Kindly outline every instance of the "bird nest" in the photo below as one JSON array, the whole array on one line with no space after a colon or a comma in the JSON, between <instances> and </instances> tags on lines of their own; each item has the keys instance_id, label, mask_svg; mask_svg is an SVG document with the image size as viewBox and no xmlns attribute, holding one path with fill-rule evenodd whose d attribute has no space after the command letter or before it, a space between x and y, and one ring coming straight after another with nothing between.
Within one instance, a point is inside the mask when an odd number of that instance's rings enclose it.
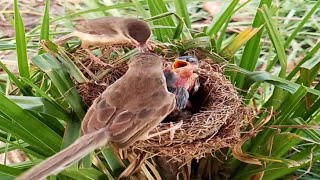
<instances>
[{"instance_id":1,"label":"bird nest","mask_svg":"<svg viewBox=\"0 0 320 180\"><path fill-rule=\"evenodd\" d=\"M167 129L171 126L176 124L183 120L182 127L176 130L173 137L168 133L162 134L143 141L136 142L129 150L152 153L153 155L169 157L175 160L184 162L193 159L199 159L203 157L207 154L226 147L233 147L241 141L241 133L249 122L253 115L253 110L245 105L234 87L223 74L223 70L219 64L215 64L211 59L200 59L200 69L196 72L199 76L200 80L200 88L197 94L189 98L192 105L191 116L178 119L169 116L150 133L156 133ZM125 61L119 60L119 56L113 56L112 53L117 52L121 52L121 48L113 47L104 47L101 51L103 55L101 59L107 62L113 62L114 68L103 67L90 61L85 53L80 50L73 53L73 57L80 58L83 64L79 67L88 79L93 79L100 75L100 78L83 84L77 84L78 91L84 100L87 106L91 105L94 99L98 97L105 89L124 74L128 68ZM162 57L168 62L175 58L168 54ZM102 68L107 70L108 73L97 75L102 72Z\"/></svg>"}]
</instances>

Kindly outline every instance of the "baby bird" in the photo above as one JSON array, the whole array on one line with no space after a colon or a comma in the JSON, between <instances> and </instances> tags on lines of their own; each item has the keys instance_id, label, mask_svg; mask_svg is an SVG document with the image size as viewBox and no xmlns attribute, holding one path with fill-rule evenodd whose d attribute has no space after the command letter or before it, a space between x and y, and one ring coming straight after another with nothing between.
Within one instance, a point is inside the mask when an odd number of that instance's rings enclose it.
<instances>
[{"instance_id":1,"label":"baby bird","mask_svg":"<svg viewBox=\"0 0 320 180\"><path fill-rule=\"evenodd\" d=\"M188 100L189 98L189 93L193 94L197 92L200 86L199 79L198 75L197 74L193 72L199 66L199 62L197 58L192 56L182 56L178 58L177 58L170 68L170 66L169 66L164 69L164 74L166 78L166 81L168 90L176 95L176 104L177 102L176 109L179 110L179 111L186 108L189 102Z\"/></svg>"}]
</instances>

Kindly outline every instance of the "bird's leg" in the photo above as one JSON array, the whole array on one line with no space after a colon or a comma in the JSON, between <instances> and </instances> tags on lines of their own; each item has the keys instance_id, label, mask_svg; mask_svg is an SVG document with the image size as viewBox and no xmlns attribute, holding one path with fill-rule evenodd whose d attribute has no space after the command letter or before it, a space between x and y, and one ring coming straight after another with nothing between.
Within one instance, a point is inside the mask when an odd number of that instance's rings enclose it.
<instances>
[{"instance_id":1,"label":"bird's leg","mask_svg":"<svg viewBox=\"0 0 320 180\"><path fill-rule=\"evenodd\" d=\"M170 140L172 136L172 140L175 132L175 131L181 127L183 123L183 121L180 121L178 124L174 125L173 125L172 121L170 124L170 128L167 129L153 134L147 134L140 139L142 140L146 140L156 136L159 136L165 133L168 133L169 131L170 135Z\"/></svg>"},{"instance_id":2,"label":"bird's leg","mask_svg":"<svg viewBox=\"0 0 320 180\"><path fill-rule=\"evenodd\" d=\"M84 49L89 55L89 56L92 61L96 61L95 62L104 66L108 66L112 68L113 68L113 66L104 62L99 58L92 53L89 49Z\"/></svg>"},{"instance_id":3,"label":"bird's leg","mask_svg":"<svg viewBox=\"0 0 320 180\"><path fill-rule=\"evenodd\" d=\"M152 48L148 43L142 43L144 44L137 42L139 41L133 40L132 39L132 43L135 47L136 48L137 48L139 52L148 52L153 49Z\"/></svg>"},{"instance_id":4,"label":"bird's leg","mask_svg":"<svg viewBox=\"0 0 320 180\"><path fill-rule=\"evenodd\" d=\"M86 44L84 43L86 42L82 42L81 46L83 50L84 49L85 50L87 54L89 54L90 59L93 61L95 61L95 62L104 66L108 66L112 68L113 68L113 66L104 62L99 58L92 53L89 49L88 45Z\"/></svg>"},{"instance_id":5,"label":"bird's leg","mask_svg":"<svg viewBox=\"0 0 320 180\"><path fill-rule=\"evenodd\" d=\"M149 51L153 50L153 48L150 42L151 41L147 41L145 44L146 49L150 50Z\"/></svg>"},{"instance_id":6,"label":"bird's leg","mask_svg":"<svg viewBox=\"0 0 320 180\"><path fill-rule=\"evenodd\" d=\"M170 122L170 128L168 129L172 129L170 132L170 137L169 135L171 142L173 140L176 128L175 130L174 127L174 126L172 122ZM182 124L181 123L181 125L182 125ZM181 126L180 125L180 127L181 127Z\"/></svg>"}]
</instances>

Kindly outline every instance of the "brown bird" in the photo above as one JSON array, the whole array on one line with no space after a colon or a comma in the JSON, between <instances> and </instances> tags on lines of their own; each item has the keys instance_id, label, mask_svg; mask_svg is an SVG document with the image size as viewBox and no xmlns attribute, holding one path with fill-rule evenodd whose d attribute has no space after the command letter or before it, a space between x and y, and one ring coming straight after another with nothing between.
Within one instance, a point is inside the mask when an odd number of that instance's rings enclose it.
<instances>
[{"instance_id":1,"label":"brown bird","mask_svg":"<svg viewBox=\"0 0 320 180\"><path fill-rule=\"evenodd\" d=\"M17 178L17 180L32 180L41 179L53 174L55 174L79 160L87 154L111 141L119 148L123 149L129 147L138 140L142 140L179 128L180 124L172 128L149 136L149 132L159 124L175 107L176 102L174 94L168 92L162 68L162 61L157 55L150 53L141 53L129 60L129 68L125 74L110 86L95 100L83 119L82 128L83 136L81 137L71 145L62 151L35 166Z\"/></svg>"},{"instance_id":2,"label":"brown bird","mask_svg":"<svg viewBox=\"0 0 320 180\"><path fill-rule=\"evenodd\" d=\"M67 35L62 37L55 42L60 45L72 38L77 37L82 41L81 47L89 54L91 59L101 64L108 65L103 62L91 52L88 48L92 45L107 45L122 44L131 43L139 48L140 51L145 51L148 47L148 41L151 35L151 31L149 25L144 21L137 18L117 17L110 16L108 17L104 17L92 19L81 21L75 24L75 31Z\"/></svg>"}]
</instances>

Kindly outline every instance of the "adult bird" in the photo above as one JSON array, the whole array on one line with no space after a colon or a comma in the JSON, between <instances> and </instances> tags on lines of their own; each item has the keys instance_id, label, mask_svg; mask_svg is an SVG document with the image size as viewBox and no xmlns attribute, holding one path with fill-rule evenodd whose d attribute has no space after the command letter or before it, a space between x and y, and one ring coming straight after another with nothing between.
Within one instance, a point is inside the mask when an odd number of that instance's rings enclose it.
<instances>
[{"instance_id":1,"label":"adult bird","mask_svg":"<svg viewBox=\"0 0 320 180\"><path fill-rule=\"evenodd\" d=\"M130 43L138 47L140 51L145 51L148 47L148 41L151 35L151 31L149 25L144 21L137 18L108 16L94 19L90 19L81 21L75 24L75 30L71 33L58 39L56 42L59 45L63 44L63 43L72 38L77 37L82 41L81 46L90 56L91 59L101 64L105 65L107 64L103 62L91 52L88 48L92 45L106 45L123 44Z\"/></svg>"},{"instance_id":2,"label":"adult bird","mask_svg":"<svg viewBox=\"0 0 320 180\"><path fill-rule=\"evenodd\" d=\"M132 145L138 140L142 140L158 134L149 135L149 132L161 122L175 107L176 102L175 95L168 91L166 85L166 81L163 74L162 66L162 61L157 55L150 53L141 53L131 58L128 64L129 68L125 74L106 89L99 97L95 99L85 116L82 123L82 131L83 135L70 146L27 171L17 178L17 180L32 180L41 179L56 173L73 164L90 152L104 145L109 142L113 142L118 148L123 149ZM181 124L159 133L161 134L179 128Z\"/></svg>"}]
</instances>

